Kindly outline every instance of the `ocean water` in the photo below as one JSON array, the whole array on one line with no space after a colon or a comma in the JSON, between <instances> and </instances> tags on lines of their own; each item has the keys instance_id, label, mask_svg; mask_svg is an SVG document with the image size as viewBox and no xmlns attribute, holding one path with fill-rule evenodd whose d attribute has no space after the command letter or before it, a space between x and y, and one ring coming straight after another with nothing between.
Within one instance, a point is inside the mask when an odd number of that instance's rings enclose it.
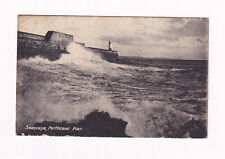
<instances>
[{"instance_id":1,"label":"ocean water","mask_svg":"<svg viewBox=\"0 0 225 159\"><path fill-rule=\"evenodd\" d=\"M185 136L180 136L186 138L193 127L186 128L185 125L191 121L201 121L205 128L207 125L207 61L169 60L150 59L140 58L130 58L122 57L115 63L111 63L101 59L98 55L92 53L85 50L76 44L72 44L67 48L70 53L69 55L65 54L58 60L53 62L39 57L17 60L17 129L20 133L26 124L32 125L36 122L49 121L62 122L60 121L76 122L82 120L89 113L96 110L108 112L110 116L122 119L128 122L126 129L127 134L134 137L180 137L178 132L183 131L180 129L185 129Z\"/></svg>"}]
</instances>

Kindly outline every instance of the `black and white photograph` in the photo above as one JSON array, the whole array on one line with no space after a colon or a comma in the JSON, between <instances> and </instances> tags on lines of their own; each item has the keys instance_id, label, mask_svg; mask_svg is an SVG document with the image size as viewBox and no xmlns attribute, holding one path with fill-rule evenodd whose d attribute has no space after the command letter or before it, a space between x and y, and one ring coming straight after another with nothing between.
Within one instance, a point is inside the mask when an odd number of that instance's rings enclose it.
<instances>
[{"instance_id":1,"label":"black and white photograph","mask_svg":"<svg viewBox=\"0 0 225 159\"><path fill-rule=\"evenodd\" d=\"M106 137L153 138L207 138L208 134L208 55L209 19L204 17L175 17L105 16L35 15L18 15L17 40L16 92L16 135L21 136L55 136Z\"/></svg>"}]
</instances>

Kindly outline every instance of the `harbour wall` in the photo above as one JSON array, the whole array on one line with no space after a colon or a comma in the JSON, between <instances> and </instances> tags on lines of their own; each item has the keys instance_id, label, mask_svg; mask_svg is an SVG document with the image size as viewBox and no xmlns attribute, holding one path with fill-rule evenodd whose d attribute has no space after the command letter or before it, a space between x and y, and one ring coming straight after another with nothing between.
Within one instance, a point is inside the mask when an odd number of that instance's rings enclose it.
<instances>
[{"instance_id":1,"label":"harbour wall","mask_svg":"<svg viewBox=\"0 0 225 159\"><path fill-rule=\"evenodd\" d=\"M61 54L69 54L66 49L68 45L72 42L74 42L74 38L72 35L58 32L54 31L48 31L45 36L34 34L18 31L17 50L17 58L19 59L24 58L28 58L37 56L41 56L45 58L47 58L52 61L59 59L61 56ZM110 49L108 50L99 48L87 47L86 47L84 43L75 42L79 44L86 49L91 51L94 53L98 54L104 59L109 61L113 61L114 58L118 57L118 52Z\"/></svg>"}]
</instances>

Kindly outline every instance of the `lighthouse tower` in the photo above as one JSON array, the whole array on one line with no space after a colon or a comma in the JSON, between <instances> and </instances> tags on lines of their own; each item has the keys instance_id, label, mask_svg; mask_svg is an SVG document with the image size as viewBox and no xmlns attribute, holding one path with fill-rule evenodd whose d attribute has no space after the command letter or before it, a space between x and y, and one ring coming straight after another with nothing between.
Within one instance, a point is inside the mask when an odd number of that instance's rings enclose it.
<instances>
[{"instance_id":1,"label":"lighthouse tower","mask_svg":"<svg viewBox=\"0 0 225 159\"><path fill-rule=\"evenodd\" d=\"M111 51L112 50L111 47L111 43L113 42L109 41L109 47L108 45L109 48L107 49Z\"/></svg>"}]
</instances>

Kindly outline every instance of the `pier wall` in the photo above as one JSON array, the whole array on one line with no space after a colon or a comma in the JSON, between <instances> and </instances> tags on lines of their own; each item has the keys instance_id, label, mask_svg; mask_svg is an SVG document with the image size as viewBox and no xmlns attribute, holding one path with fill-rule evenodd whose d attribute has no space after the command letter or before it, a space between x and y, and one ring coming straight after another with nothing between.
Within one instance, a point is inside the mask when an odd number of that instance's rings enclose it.
<instances>
[{"instance_id":1,"label":"pier wall","mask_svg":"<svg viewBox=\"0 0 225 159\"><path fill-rule=\"evenodd\" d=\"M20 32L19 30L18 34L18 38L22 38L27 39L27 38L35 40L44 40L45 38L45 36L40 36L42 35L33 34L24 32Z\"/></svg>"},{"instance_id":2,"label":"pier wall","mask_svg":"<svg viewBox=\"0 0 225 159\"><path fill-rule=\"evenodd\" d=\"M23 58L28 58L38 56L46 57L50 60L56 60L60 58L61 54L65 53L67 54L69 53L66 49L68 45L72 42L74 42L73 36L68 34L52 31L48 31L45 36L28 33L18 31L17 48L17 57L18 59ZM98 54L104 59L108 61L112 61L116 58L118 57L118 51L115 51L110 48L110 45L108 50L99 48L87 47L86 48L85 43L75 42L76 43L88 50L89 50L94 53Z\"/></svg>"},{"instance_id":3,"label":"pier wall","mask_svg":"<svg viewBox=\"0 0 225 159\"><path fill-rule=\"evenodd\" d=\"M73 42L73 36L68 34L61 33L53 31L48 31L46 35L45 36L45 40L50 42L58 46L58 49L65 50L66 50L66 47L70 44L68 43Z\"/></svg>"},{"instance_id":4,"label":"pier wall","mask_svg":"<svg viewBox=\"0 0 225 159\"><path fill-rule=\"evenodd\" d=\"M26 33L18 31L17 46L17 58L19 59L24 58L28 58L37 56L41 56L49 59L50 60L56 60L60 58L62 53L68 53L66 50L66 48L73 38L73 36L64 36L63 33L51 32L51 31L46 34L46 36L43 36L34 34Z\"/></svg>"}]
</instances>

